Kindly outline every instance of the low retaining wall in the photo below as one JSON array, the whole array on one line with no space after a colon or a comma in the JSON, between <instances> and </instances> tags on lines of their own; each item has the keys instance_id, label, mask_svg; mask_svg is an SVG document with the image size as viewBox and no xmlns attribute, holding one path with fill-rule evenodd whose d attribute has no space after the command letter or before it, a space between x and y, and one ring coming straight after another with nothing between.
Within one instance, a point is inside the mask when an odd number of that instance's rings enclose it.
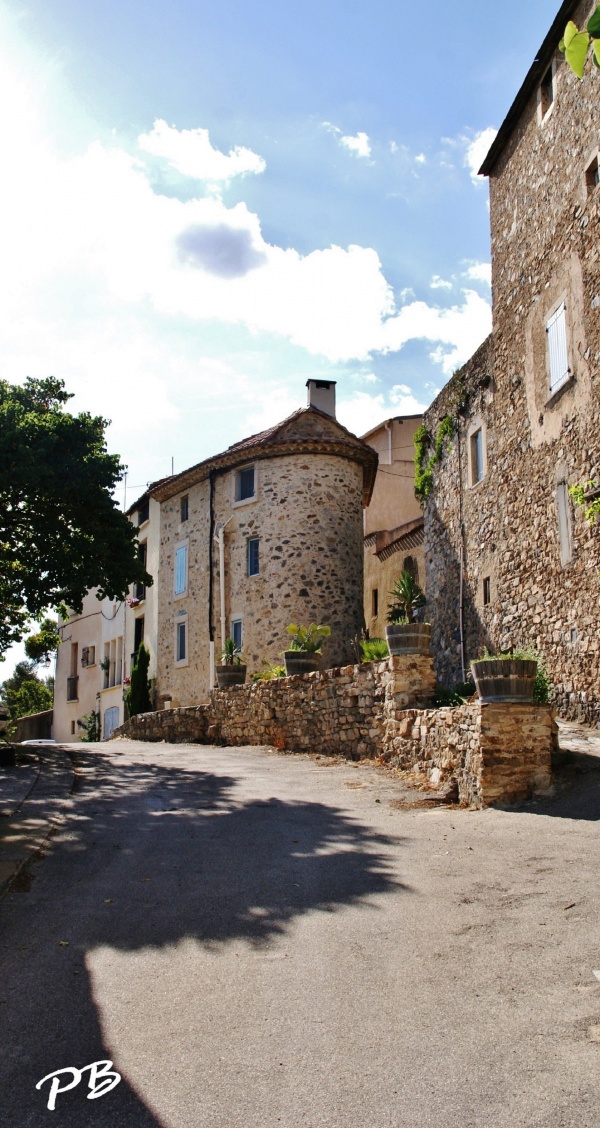
<instances>
[{"instance_id":1,"label":"low retaining wall","mask_svg":"<svg viewBox=\"0 0 600 1128\"><path fill-rule=\"evenodd\" d=\"M212 691L209 704L136 716L112 734L141 740L271 746L292 751L312 751L356 759L372 757L413 773L433 788L444 787L455 779L460 801L478 805L517 801L551 785L550 759L557 732L551 707L531 705L482 705L478 702L455 708L426 709L436 687L432 658L417 655L390 658L383 662L364 664Z\"/></svg>"},{"instance_id":2,"label":"low retaining wall","mask_svg":"<svg viewBox=\"0 0 600 1128\"><path fill-rule=\"evenodd\" d=\"M15 741L19 742L32 739L50 739L52 736L53 710L51 709L23 717L17 719L16 724Z\"/></svg>"}]
</instances>

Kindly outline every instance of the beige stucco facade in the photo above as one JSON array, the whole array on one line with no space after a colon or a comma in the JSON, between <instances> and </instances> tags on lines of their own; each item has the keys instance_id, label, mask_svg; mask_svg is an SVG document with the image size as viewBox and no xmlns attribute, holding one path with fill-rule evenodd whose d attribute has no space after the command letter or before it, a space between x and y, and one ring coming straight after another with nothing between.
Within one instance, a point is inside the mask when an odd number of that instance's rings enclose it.
<instances>
[{"instance_id":1,"label":"beige stucco facade","mask_svg":"<svg viewBox=\"0 0 600 1128\"><path fill-rule=\"evenodd\" d=\"M384 637L391 590L403 570L408 568L423 588L425 583L422 510L414 492L414 436L423 419L421 415L388 419L362 437L378 453L379 462L371 502L365 511L364 534L364 625L371 638Z\"/></svg>"},{"instance_id":2,"label":"beige stucco facade","mask_svg":"<svg viewBox=\"0 0 600 1128\"><path fill-rule=\"evenodd\" d=\"M84 599L81 614L74 615L60 625L59 630L61 641L57 652L55 678L53 730L54 739L62 743L81 741L82 730L77 722L99 708L97 696L100 690L100 669L102 634L102 607L110 601L98 601L95 591L89 591Z\"/></svg>"}]
</instances>

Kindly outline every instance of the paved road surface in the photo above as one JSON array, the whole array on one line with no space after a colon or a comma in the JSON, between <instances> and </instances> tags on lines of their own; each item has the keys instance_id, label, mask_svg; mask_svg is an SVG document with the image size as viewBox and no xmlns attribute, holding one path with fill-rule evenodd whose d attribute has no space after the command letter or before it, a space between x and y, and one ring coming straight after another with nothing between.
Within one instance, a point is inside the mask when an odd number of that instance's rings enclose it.
<instances>
[{"instance_id":1,"label":"paved road surface","mask_svg":"<svg viewBox=\"0 0 600 1128\"><path fill-rule=\"evenodd\" d=\"M248 748L223 749L116 742L81 751L77 786L65 826L0 905L0 1123L8 1128L411 1128L597 1128L600 1123L600 1008L598 903L600 790L598 763L581 748L564 770L558 799L512 811L408 810L399 785L379 770ZM50 1081L38 1092L35 1083L51 1071L109 1058L122 1075L121 1083L99 1099L87 1099L87 1077L46 1109Z\"/></svg>"}]
</instances>

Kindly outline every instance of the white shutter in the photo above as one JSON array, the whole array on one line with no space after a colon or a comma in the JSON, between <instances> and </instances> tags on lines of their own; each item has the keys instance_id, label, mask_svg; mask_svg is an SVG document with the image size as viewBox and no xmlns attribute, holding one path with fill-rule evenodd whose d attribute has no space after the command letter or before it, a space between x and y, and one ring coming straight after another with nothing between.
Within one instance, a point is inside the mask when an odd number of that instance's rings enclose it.
<instances>
[{"instance_id":1,"label":"white shutter","mask_svg":"<svg viewBox=\"0 0 600 1128\"><path fill-rule=\"evenodd\" d=\"M187 545L177 548L175 555L175 586L174 590L175 594L181 594L186 590L187 584Z\"/></svg>"},{"instance_id":2,"label":"white shutter","mask_svg":"<svg viewBox=\"0 0 600 1128\"><path fill-rule=\"evenodd\" d=\"M566 322L566 307L563 302L548 321L546 325L550 368L550 393L554 392L567 380L569 373Z\"/></svg>"}]
</instances>

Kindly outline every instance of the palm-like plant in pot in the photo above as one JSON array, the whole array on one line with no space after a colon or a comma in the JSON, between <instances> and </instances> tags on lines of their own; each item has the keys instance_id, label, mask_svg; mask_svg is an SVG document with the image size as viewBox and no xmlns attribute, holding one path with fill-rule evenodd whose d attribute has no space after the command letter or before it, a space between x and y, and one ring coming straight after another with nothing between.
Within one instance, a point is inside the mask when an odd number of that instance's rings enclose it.
<instances>
[{"instance_id":1,"label":"palm-like plant in pot","mask_svg":"<svg viewBox=\"0 0 600 1128\"><path fill-rule=\"evenodd\" d=\"M307 627L291 623L287 628L287 633L293 637L289 650L284 653L284 658L287 676L312 672L320 669L323 640L331 635L331 630L329 626L312 623Z\"/></svg>"},{"instance_id":2,"label":"palm-like plant in pot","mask_svg":"<svg viewBox=\"0 0 600 1128\"><path fill-rule=\"evenodd\" d=\"M240 648L230 636L225 642L221 657L221 664L216 666L217 683L219 688L226 688L230 686L245 684L247 666L242 661Z\"/></svg>"},{"instance_id":3,"label":"palm-like plant in pot","mask_svg":"<svg viewBox=\"0 0 600 1128\"><path fill-rule=\"evenodd\" d=\"M426 604L426 598L420 586L409 570L405 569L398 578L390 594L395 602L389 606L386 629L386 638L391 655L429 653L431 630L430 624L415 622L415 612Z\"/></svg>"}]
</instances>

